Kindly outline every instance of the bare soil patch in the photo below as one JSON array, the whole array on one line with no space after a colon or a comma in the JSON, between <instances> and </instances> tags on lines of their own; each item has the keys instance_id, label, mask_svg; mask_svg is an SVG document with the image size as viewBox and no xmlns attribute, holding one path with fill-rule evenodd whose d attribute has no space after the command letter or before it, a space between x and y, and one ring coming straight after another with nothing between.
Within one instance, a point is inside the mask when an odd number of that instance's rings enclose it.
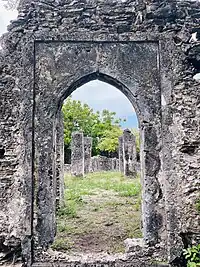
<instances>
[{"instance_id":1,"label":"bare soil patch","mask_svg":"<svg viewBox=\"0 0 200 267\"><path fill-rule=\"evenodd\" d=\"M65 206L59 210L57 218L57 235L52 248L58 250L68 252L69 254L86 253L98 253L102 252L113 253L124 252L124 239L141 237L141 231L140 227L141 223L140 200L141 186L140 188L139 178L126 178L115 172L109 173L90 174L87 178L78 178L66 177Z\"/></svg>"}]
</instances>

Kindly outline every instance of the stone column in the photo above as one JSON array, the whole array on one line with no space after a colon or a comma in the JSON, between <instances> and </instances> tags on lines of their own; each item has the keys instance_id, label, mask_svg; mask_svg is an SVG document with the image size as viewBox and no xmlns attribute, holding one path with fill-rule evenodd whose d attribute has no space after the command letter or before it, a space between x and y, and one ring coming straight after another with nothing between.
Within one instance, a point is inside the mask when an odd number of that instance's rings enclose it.
<instances>
[{"instance_id":1,"label":"stone column","mask_svg":"<svg viewBox=\"0 0 200 267\"><path fill-rule=\"evenodd\" d=\"M117 166L116 163L117 159L115 158L110 159L112 160L112 168L110 168L114 171L116 171L117 168L115 167Z\"/></svg>"},{"instance_id":2,"label":"stone column","mask_svg":"<svg viewBox=\"0 0 200 267\"><path fill-rule=\"evenodd\" d=\"M128 128L123 132L123 142L124 162L124 175L129 176L134 176L136 173L137 155L136 150L136 146L135 137Z\"/></svg>"},{"instance_id":3,"label":"stone column","mask_svg":"<svg viewBox=\"0 0 200 267\"><path fill-rule=\"evenodd\" d=\"M119 140L119 147L118 149L119 153L118 151L119 157L119 171L122 173L124 173L124 160L123 145L123 136L120 136L118 140Z\"/></svg>"},{"instance_id":4,"label":"stone column","mask_svg":"<svg viewBox=\"0 0 200 267\"><path fill-rule=\"evenodd\" d=\"M71 174L74 176L83 176L84 174L84 140L83 133L78 132L74 132L73 134L72 132L71 150Z\"/></svg>"},{"instance_id":5,"label":"stone column","mask_svg":"<svg viewBox=\"0 0 200 267\"><path fill-rule=\"evenodd\" d=\"M136 172L137 159L136 144L135 137L131 132L129 129L125 129L121 137L119 137L119 168L120 172L127 176L135 176Z\"/></svg>"},{"instance_id":6,"label":"stone column","mask_svg":"<svg viewBox=\"0 0 200 267\"><path fill-rule=\"evenodd\" d=\"M84 137L84 174L85 174L89 173L90 169L91 158L92 150L92 138L90 137Z\"/></svg>"}]
</instances>

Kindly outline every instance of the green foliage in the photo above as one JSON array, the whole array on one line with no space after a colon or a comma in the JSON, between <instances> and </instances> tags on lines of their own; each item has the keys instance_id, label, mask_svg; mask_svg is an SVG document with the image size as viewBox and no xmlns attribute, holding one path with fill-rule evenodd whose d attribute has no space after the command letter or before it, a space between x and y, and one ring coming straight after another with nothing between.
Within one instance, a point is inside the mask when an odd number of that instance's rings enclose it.
<instances>
[{"instance_id":1,"label":"green foliage","mask_svg":"<svg viewBox=\"0 0 200 267\"><path fill-rule=\"evenodd\" d=\"M82 199L81 195L78 191L68 190L65 193L65 203L57 212L59 217L66 216L70 218L76 218L77 216L77 209L82 203Z\"/></svg>"},{"instance_id":2,"label":"green foliage","mask_svg":"<svg viewBox=\"0 0 200 267\"><path fill-rule=\"evenodd\" d=\"M58 216L67 216L71 218L75 218L77 216L77 212L76 207L77 206L75 201L68 201L68 203L61 207L58 211Z\"/></svg>"},{"instance_id":3,"label":"green foliage","mask_svg":"<svg viewBox=\"0 0 200 267\"><path fill-rule=\"evenodd\" d=\"M200 244L199 244L196 246L193 245L193 246L186 249L184 249L183 254L184 255L186 260L187 260L187 267L200 267Z\"/></svg>"},{"instance_id":4,"label":"green foliage","mask_svg":"<svg viewBox=\"0 0 200 267\"><path fill-rule=\"evenodd\" d=\"M119 136L121 136L123 132L118 126L113 126L113 127L112 131L108 130L105 130L103 134L103 136L100 140L97 146L98 149L102 151L104 151L115 152L117 147L118 147L118 140Z\"/></svg>"},{"instance_id":5,"label":"green foliage","mask_svg":"<svg viewBox=\"0 0 200 267\"><path fill-rule=\"evenodd\" d=\"M95 112L86 104L81 103L80 101L74 100L70 97L64 102L62 109L64 125L64 136L65 150L70 147L71 139L72 132L77 131L82 131L85 136L89 136L93 138L93 145L92 149L93 155L97 155L99 153L100 147L106 151L112 152L117 150L118 142L115 141L120 137L116 135L121 135L120 125L121 119L116 119L115 117L116 113L105 110L101 112ZM115 135L109 135L109 141L114 137L111 146L107 139L105 140L106 135L111 132ZM103 138L103 141L100 140Z\"/></svg>"},{"instance_id":6,"label":"green foliage","mask_svg":"<svg viewBox=\"0 0 200 267\"><path fill-rule=\"evenodd\" d=\"M71 136L72 132L77 131L83 131L85 135L87 135L91 136L91 131L95 130L95 125L100 122L99 121L99 114L95 114L91 108L88 105L84 104L83 105L80 101L72 100L70 96L64 103L62 108L64 125L64 143L69 146L71 141Z\"/></svg>"},{"instance_id":7,"label":"green foliage","mask_svg":"<svg viewBox=\"0 0 200 267\"><path fill-rule=\"evenodd\" d=\"M66 240L66 237L65 239L61 238L56 239L58 238L56 238L54 242L51 246L52 249L58 250L65 251L69 250L72 246L72 243L70 241Z\"/></svg>"},{"instance_id":8,"label":"green foliage","mask_svg":"<svg viewBox=\"0 0 200 267\"><path fill-rule=\"evenodd\" d=\"M138 154L140 151L140 136L139 129L134 128L132 129L131 130L131 131L134 135L136 138L136 148Z\"/></svg>"}]
</instances>

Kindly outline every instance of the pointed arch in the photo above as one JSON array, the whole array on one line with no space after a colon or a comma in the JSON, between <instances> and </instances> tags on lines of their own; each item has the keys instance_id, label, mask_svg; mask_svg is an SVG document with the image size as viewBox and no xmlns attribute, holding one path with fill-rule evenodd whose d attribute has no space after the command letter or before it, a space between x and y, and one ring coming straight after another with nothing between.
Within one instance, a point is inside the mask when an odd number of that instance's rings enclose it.
<instances>
[{"instance_id":1,"label":"pointed arch","mask_svg":"<svg viewBox=\"0 0 200 267\"><path fill-rule=\"evenodd\" d=\"M117 79L112 77L109 75L99 72L94 72L80 78L72 83L65 91L63 95L60 98L58 104L58 110L60 110L62 106L63 102L68 96L72 94L72 92L76 90L76 89L89 82L94 80L98 80L109 84L113 86L119 90L125 95L132 105L136 112L136 114L138 118L138 123L140 126L140 115L141 113L136 101L136 100L129 88L125 86L122 82Z\"/></svg>"}]
</instances>

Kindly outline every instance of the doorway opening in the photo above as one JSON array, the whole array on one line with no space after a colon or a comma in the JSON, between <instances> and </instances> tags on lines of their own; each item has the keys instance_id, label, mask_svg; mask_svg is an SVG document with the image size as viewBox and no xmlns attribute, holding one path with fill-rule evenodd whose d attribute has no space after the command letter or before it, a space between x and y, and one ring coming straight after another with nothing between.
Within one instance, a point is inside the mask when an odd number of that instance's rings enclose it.
<instances>
[{"instance_id":1,"label":"doorway opening","mask_svg":"<svg viewBox=\"0 0 200 267\"><path fill-rule=\"evenodd\" d=\"M56 171L57 181L56 185L57 191L57 217L56 215L57 227L56 236L52 248L69 254L92 253L102 253L100 252L112 253L125 252L125 247L124 240L131 238L142 238L141 211L141 194L140 155L140 134L138 126L137 116L132 105L125 95L115 87L107 83L97 80L92 80L79 87L63 102L61 115L56 128Z\"/></svg>"}]
</instances>

